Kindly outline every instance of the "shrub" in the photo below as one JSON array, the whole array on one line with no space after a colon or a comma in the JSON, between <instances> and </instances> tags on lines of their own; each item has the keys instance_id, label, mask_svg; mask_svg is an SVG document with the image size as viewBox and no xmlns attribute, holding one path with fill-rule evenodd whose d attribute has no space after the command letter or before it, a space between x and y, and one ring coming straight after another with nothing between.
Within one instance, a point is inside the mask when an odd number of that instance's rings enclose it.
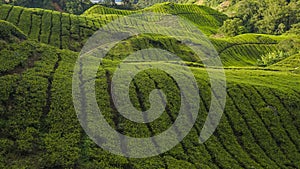
<instances>
[{"instance_id":1,"label":"shrub","mask_svg":"<svg viewBox=\"0 0 300 169\"><path fill-rule=\"evenodd\" d=\"M278 50L274 52L270 52L266 54L261 56L261 59L258 60L258 65L263 66L268 66L276 63L286 58L296 54L299 53L300 53L300 41L298 40L292 39L291 38L283 40L276 45Z\"/></svg>"},{"instance_id":2,"label":"shrub","mask_svg":"<svg viewBox=\"0 0 300 169\"><path fill-rule=\"evenodd\" d=\"M268 66L278 62L282 60L287 57L288 57L287 53L285 53L282 51L274 51L276 52L271 52L261 56L261 59L258 60L258 65L264 66Z\"/></svg>"},{"instance_id":3,"label":"shrub","mask_svg":"<svg viewBox=\"0 0 300 169\"><path fill-rule=\"evenodd\" d=\"M25 39L27 38L25 34L18 28L14 25L6 21L0 20L0 39L9 40L14 36L18 38L19 39Z\"/></svg>"}]
</instances>

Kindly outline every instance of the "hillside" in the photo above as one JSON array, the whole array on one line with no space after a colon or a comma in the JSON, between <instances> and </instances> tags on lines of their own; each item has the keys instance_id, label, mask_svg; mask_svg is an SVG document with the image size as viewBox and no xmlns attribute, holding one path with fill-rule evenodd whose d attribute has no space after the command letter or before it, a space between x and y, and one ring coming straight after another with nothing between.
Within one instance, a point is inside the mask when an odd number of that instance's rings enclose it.
<instances>
[{"instance_id":1,"label":"hillside","mask_svg":"<svg viewBox=\"0 0 300 169\"><path fill-rule=\"evenodd\" d=\"M172 0L168 1L168 2L187 3L191 4L204 5L225 13L229 16L229 18L220 29L220 33L224 34L228 36L233 36L245 33L260 33L267 34L280 35L291 31L294 32L298 32L297 34L299 35L299 26L300 18L298 14L300 13L300 4L298 0L263 0L259 1L255 0L193 0L189 1ZM145 7L154 4L160 0L152 1L139 0L138 3L140 6Z\"/></svg>"},{"instance_id":2,"label":"hillside","mask_svg":"<svg viewBox=\"0 0 300 169\"><path fill-rule=\"evenodd\" d=\"M95 6L90 9L80 16L47 10L37 9L29 9L15 6L3 5L2 4L0 12L2 17L0 19L6 20L16 25L31 39L63 49L68 49L74 51L80 50L88 37L89 37L100 27L121 15L125 15L134 12L122 10L122 11L99 6ZM175 5L175 9L169 8L170 4L162 4L147 8L144 10L151 11L164 11L167 13L178 14L183 17L186 17L198 25L203 32L210 34L210 31L217 29L218 25L221 25L223 16L208 8L194 5ZM238 44L245 44L243 45L239 45L241 47L245 46L255 48L255 44L267 46L267 51L261 50L258 54L254 54L256 58L252 58L252 62L245 61L244 66L246 63L253 65L255 61L260 54L273 50L272 45L278 41L265 37L260 41L260 35L248 35L240 39L237 37L232 43L230 39L218 40L211 39L215 45L216 49L221 55L221 57L231 56L234 49ZM189 14L188 10L197 14ZM236 56L238 61L240 56ZM226 58L223 63L226 64ZM34 25L40 25L38 26L32 26ZM260 49L255 49L256 51Z\"/></svg>"},{"instance_id":3,"label":"hillside","mask_svg":"<svg viewBox=\"0 0 300 169\"><path fill-rule=\"evenodd\" d=\"M1 49L1 55L4 50L22 52L28 57L25 61L29 66L18 66L12 67L1 73L1 102L1 148L2 156L1 167L13 166L18 168L22 166L30 166L35 168L46 167L62 167L93 168L99 165L105 167L128 168L126 167L141 168L173 167L194 168L204 167L213 168L218 167L225 168L254 166L258 168L270 167L275 168L299 167L299 126L299 97L300 89L298 84L300 76L286 72L280 72L246 69L226 69L228 88L226 109L216 133L204 145L200 145L197 139L206 114L208 109L209 101L209 83L204 68L192 68L201 91L201 114L190 134L177 146L168 152L156 157L144 159L128 159L110 154L95 145L83 132L77 119L72 103L71 87L73 67L78 54L73 52L62 50L45 45L40 45L34 42L24 41L17 45L10 44L10 49ZM162 131L171 124L176 115L176 106L177 102L176 87L170 78L164 73L150 70L140 74L136 77L131 90L133 104L143 109L148 107L148 103L144 100L150 90L161 86L169 98L175 98L168 101L169 108L158 121L146 125L142 124L138 125L118 116L113 108L109 104L108 86L115 62L108 60L104 62L105 67L98 73L97 85L98 103L102 110L106 110L106 117L112 126L120 126L115 128L133 136L147 136ZM285 82L278 79L290 79ZM5 64L1 61L1 67Z\"/></svg>"},{"instance_id":4,"label":"hillside","mask_svg":"<svg viewBox=\"0 0 300 169\"><path fill-rule=\"evenodd\" d=\"M209 35L217 32L217 30L223 23L227 18L227 16L210 8L203 6L184 4L179 4L167 2L168 3L164 3L156 4L152 6L139 10L131 11L125 10L121 10L109 8L100 5L96 5L84 12L83 16L94 16L96 17L100 15L100 16L104 14L127 15L136 13L147 12L156 12L170 14L179 16L189 20L194 23L205 33Z\"/></svg>"},{"instance_id":5,"label":"hillside","mask_svg":"<svg viewBox=\"0 0 300 169\"><path fill-rule=\"evenodd\" d=\"M29 38L37 40L42 43L44 43L64 49L77 50L82 47L87 38L91 36L100 27L116 18L120 15L128 14L133 12L128 11L111 9L100 6L95 6L88 10L85 15L76 15L47 10L35 8L31 9L16 6L4 5L0 5L0 19L8 21L19 27ZM187 15L188 13L187 9L182 6L175 5L175 7L179 7L178 13L196 23L204 32L209 34L216 31L217 27L221 25L223 20L227 18L225 16L205 7L192 6L197 9L198 9L195 15ZM162 7L168 9L169 5L166 4L147 9L150 11L160 11ZM174 10L170 9L168 12L172 13ZM106 15L101 14L102 10Z\"/></svg>"},{"instance_id":6,"label":"hillside","mask_svg":"<svg viewBox=\"0 0 300 169\"><path fill-rule=\"evenodd\" d=\"M89 0L29 0L31 1L25 0L1 0L0 3L1 4L8 4L17 6L21 6L29 8L41 8L45 9L54 10L61 12L66 12L74 14L80 14L90 7L92 6L92 2Z\"/></svg>"},{"instance_id":7,"label":"hillside","mask_svg":"<svg viewBox=\"0 0 300 169\"><path fill-rule=\"evenodd\" d=\"M271 66L270 67L274 69L281 69L286 70L286 69L294 73L300 73L299 67L300 65L300 54L296 54L294 55L289 57Z\"/></svg>"},{"instance_id":8,"label":"hillside","mask_svg":"<svg viewBox=\"0 0 300 169\"><path fill-rule=\"evenodd\" d=\"M111 89L112 85L112 76L121 61L130 54L142 49L159 48L175 53L188 65L194 75L199 88L200 102L199 115L194 126L186 137L173 149L157 156L143 159L127 158L111 154L98 146L86 135L79 122L74 108L72 94L72 78L76 61L82 47L87 40L98 28L119 17L143 11L162 12L181 16L191 21L205 33L209 35L222 25L222 21L227 18L222 14L204 6L163 3L137 11L116 10L100 6L94 6L81 15L76 15L43 9L35 9L6 5L0 6L0 28L7 31L0 33L0 107L0 168L229 168L300 168L300 75L297 71L299 66L299 53L268 67L257 67L257 61L262 55L278 50L280 42L291 37L257 34L246 34L225 38L209 38L219 54L225 69L227 84L227 98L225 110L218 128L206 143L200 144L198 139L210 107L212 94L210 80L203 64L191 49L174 38L158 35L145 34L129 38L116 45L103 61L98 71L95 87L97 103L111 127L121 133L134 137L147 137L157 135L170 127L177 117L181 100L179 87L170 75L157 69L149 69L138 74L130 84L130 98L134 106L139 110L145 111L150 108L149 95L153 89L162 89L167 98L166 108L160 117L151 123L135 123L120 115L112 101ZM176 72L183 73L179 64L168 62L164 63L156 62L166 67L173 67ZM80 79L81 90L91 90L84 85L90 83L88 79ZM141 69L148 62L132 62L134 69Z\"/></svg>"}]
</instances>

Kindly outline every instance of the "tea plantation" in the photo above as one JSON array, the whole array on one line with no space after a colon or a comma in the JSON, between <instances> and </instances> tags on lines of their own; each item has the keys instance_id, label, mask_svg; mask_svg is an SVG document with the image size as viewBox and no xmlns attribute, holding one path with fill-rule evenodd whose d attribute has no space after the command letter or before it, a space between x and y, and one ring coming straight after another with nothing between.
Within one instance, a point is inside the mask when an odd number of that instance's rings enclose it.
<instances>
[{"instance_id":1,"label":"tea plantation","mask_svg":"<svg viewBox=\"0 0 300 169\"><path fill-rule=\"evenodd\" d=\"M156 135L168 129L176 120L181 103L179 87L170 75L160 70L151 68L141 72L131 82L129 90L131 102L138 110L145 111L150 108L149 95L153 89L161 89L166 95L166 108L159 118L149 123L135 123L120 115L113 103L113 99L111 95L112 77L119 63L130 54L141 49L160 48L177 54L191 70L199 87L200 103L199 115L194 126L184 140L169 151L154 157L138 159L119 156L102 149L89 138L82 128L77 118L72 99L72 78L75 64L81 49L89 37L102 26L115 19L131 14L145 12L158 12L174 14L189 20L207 35L215 33L227 16L207 7L183 4L163 3L135 11L118 10L96 5L89 9L82 16L48 10L5 5L0 5L0 118L0 168L300 168L300 93L299 54L292 55L270 66L260 67L256 63L261 56L278 50L280 42L291 37L256 34L245 34L229 38L209 38L221 58L226 73L227 89L226 107L220 123L212 136L203 144L199 144L199 136L208 113L212 98L210 81L205 67L200 59L186 46L173 38L157 35L144 34L124 40L113 49L103 61L98 71L95 88L98 104L110 126L119 132L134 137L148 137ZM184 74L177 63L166 62L161 64L166 67L175 67L174 71ZM132 62L134 69L138 69L150 63L144 62ZM83 85L89 82L81 79L79 84Z\"/></svg>"}]
</instances>

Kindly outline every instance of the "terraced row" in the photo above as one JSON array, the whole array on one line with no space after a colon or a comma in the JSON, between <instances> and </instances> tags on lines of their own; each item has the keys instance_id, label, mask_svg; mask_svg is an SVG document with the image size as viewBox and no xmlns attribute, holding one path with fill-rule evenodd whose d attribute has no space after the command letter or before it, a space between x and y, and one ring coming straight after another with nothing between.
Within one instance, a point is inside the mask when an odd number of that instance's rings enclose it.
<instances>
[{"instance_id":1,"label":"terraced row","mask_svg":"<svg viewBox=\"0 0 300 169\"><path fill-rule=\"evenodd\" d=\"M103 7L100 7L105 9L114 10L110 12L104 9L105 14L97 15L97 17L93 16L86 15L80 16L57 12L48 10L38 9L32 9L15 6L5 5L0 6L1 15L0 20L5 20L10 22L19 27L29 38L37 40L40 42L56 46L65 49L70 49L76 51L78 51L87 38L91 36L100 27L106 24L112 20L119 17L122 14L115 10ZM204 17L201 19L192 19L191 22L200 22L196 24L204 26L203 29L207 30L211 27L216 27L216 25L220 26L224 18L219 21L215 20L216 15L215 17L212 13L216 11L209 12L205 12L209 9L202 9L200 7L194 6L197 10L197 17ZM188 7L176 7L174 11L178 11L183 10L185 11L189 9ZM185 15L191 12L182 12L182 15ZM153 7L152 11L157 8ZM126 13L128 11L121 11ZM214 23L215 25L210 25ZM97 9L96 7L93 8Z\"/></svg>"},{"instance_id":2,"label":"terraced row","mask_svg":"<svg viewBox=\"0 0 300 169\"><path fill-rule=\"evenodd\" d=\"M244 35L229 39L210 39L215 48L218 52L224 66L227 67L235 66L236 67L253 66L257 66L257 60L263 55L277 50L277 45L280 41L278 37L273 36L251 35ZM136 49L145 49L150 47L155 48L159 48L164 49L176 54L178 56L183 60L188 62L192 65L199 64L203 66L202 62L196 54L188 47L183 44L175 38L169 38L164 36L158 35L142 35L130 38L124 43L120 44L113 48L112 52L109 53L107 57L113 60L121 60L125 58L128 54L132 53ZM244 37L250 37L251 39L247 41ZM154 29L153 32L157 32Z\"/></svg>"},{"instance_id":3,"label":"terraced row","mask_svg":"<svg viewBox=\"0 0 300 169\"><path fill-rule=\"evenodd\" d=\"M161 0L147 0L149 1L141 0L137 0L139 6L144 7L145 7L158 3L166 2L167 1ZM193 0L169 0L168 2L178 3L182 3L184 4L188 3L190 4L196 2Z\"/></svg>"},{"instance_id":4,"label":"terraced row","mask_svg":"<svg viewBox=\"0 0 300 169\"><path fill-rule=\"evenodd\" d=\"M212 155L216 165L223 168L235 165L238 167L246 167L252 165L259 167L276 166L279 168L284 168L288 166L297 167L299 145L295 142L300 139L298 133L294 125L289 125L290 130L285 129L281 124L286 125L295 123L292 119L285 118L286 116L282 114L282 118L272 123L272 128L270 129L271 124L267 124L266 120L273 119L273 114L272 109L268 110L269 114L260 114L254 104L253 100L258 100L258 102L264 104L263 109L268 109L268 102L260 101L257 95L252 99L245 95L237 95L249 87L239 87L233 87L229 89L229 100L233 101L232 105L236 107L233 109L225 109L229 112L236 110L235 116L227 113L214 137L209 140L205 149L198 150L200 154L205 151ZM153 69L152 71L141 73L140 76L135 78L131 92L136 93L136 98L131 100L142 110L146 110L150 106L147 100L149 92L155 88L160 88L164 90L168 97L176 99L176 85L172 87L173 80L167 75ZM145 131L149 137L154 133L162 130L174 122L174 117L176 117L176 102L172 103L173 99L167 103L174 106L167 106L166 110L157 124L153 123L143 126L137 126L126 120L119 120L122 131L128 135L134 132L134 136L145 137ZM197 149L193 149L193 153L189 150L192 145L197 145L197 135L202 125L198 122L195 127L183 142L163 156L171 154L185 161L189 162L197 167L197 161L192 159L199 159L191 154L197 153ZM242 129L238 127L240 118L244 119L247 125ZM201 81L199 86L207 86L205 91L209 91L208 86ZM209 100L202 103L207 110ZM202 100L205 100L205 94L201 93ZM298 135L297 138L292 138L292 135ZM251 90L251 96L256 92ZM245 130L245 128L250 130L248 134ZM201 114L205 114L202 109ZM253 137L253 142L249 138ZM122 119L119 114L117 117ZM235 123L229 120L235 120ZM199 79L203 80L203 76ZM247 133L246 137L243 133Z\"/></svg>"},{"instance_id":5,"label":"terraced row","mask_svg":"<svg viewBox=\"0 0 300 169\"><path fill-rule=\"evenodd\" d=\"M89 37L100 27L119 16L117 15L100 15L95 18L91 18L88 16L79 16L47 10L35 9L28 9L16 6L2 5L0 8L2 19L6 20L18 26L30 39L34 39L40 42L52 45L61 49L69 49L75 51L79 51L87 39ZM210 39L222 58L224 66L247 66L256 64L257 60L261 55L275 50L276 44L285 37L280 37L261 35L243 35L228 39ZM160 46L164 46L170 50L177 50L172 45L175 43L173 38L158 37L159 39L154 41ZM145 44L145 46L149 46L155 45L152 37L144 39L138 39L139 44ZM192 57L187 48L185 53L182 53L182 57ZM194 58L183 58L193 62L198 60ZM190 9L184 5L182 5L185 11L189 11ZM199 13L205 11L196 6L195 6L199 11ZM125 50L121 50L127 54L127 48L123 46ZM177 6L176 4L173 11L177 11Z\"/></svg>"},{"instance_id":6,"label":"terraced row","mask_svg":"<svg viewBox=\"0 0 300 169\"><path fill-rule=\"evenodd\" d=\"M78 54L70 51L54 49L48 46L40 46L40 59L35 62L33 67L19 74L9 74L1 76L1 84L5 85L1 90L1 148L1 152L9 153L6 155L2 154L4 161L0 162L4 166L30 166L34 165L38 167L95 167L100 166L125 168L130 167L138 168L142 167L151 168L167 167L171 168L181 166L185 168L230 168L235 167L252 168L264 168L268 167L277 168L299 167L299 138L299 87L291 81L289 83L274 80L270 76L275 72L250 71L252 75L229 70L227 71L228 81L228 99L223 118L215 134L204 145L198 144L198 137L207 114L210 101L209 81L204 69L192 68L197 80L201 98L199 116L194 127L184 140L170 151L156 157L145 159L128 159L113 155L101 149L86 136L79 124L73 106L71 92L73 67ZM147 110L150 105L148 98L150 91L157 88L162 89L167 97L167 105L166 109L160 118L149 124L136 124L119 115L113 105L110 95L110 81L118 61L105 60L98 72L96 83L96 90L99 107L103 110L105 116L110 125L121 133L136 137L148 137L160 133L172 125L177 116L180 102L179 88L169 75L155 69L151 69L139 74L134 79L130 88L130 96L134 106L140 110ZM251 83L246 80L235 81L238 73L242 73L248 77L253 77L267 76L258 81L250 79ZM267 84L269 80L279 83L271 86L262 87L262 84ZM284 78L284 74L280 74L273 77ZM298 76L294 75L294 81L300 80ZM141 64L136 64L136 69L140 69ZM126 153L126 145L121 145L125 151ZM180 71L179 67L173 70ZM156 144L154 139L152 144Z\"/></svg>"},{"instance_id":7,"label":"terraced row","mask_svg":"<svg viewBox=\"0 0 300 169\"><path fill-rule=\"evenodd\" d=\"M293 55L275 64L270 66L269 68L277 70L277 69L282 70L288 70L294 73L295 73L299 74L300 72L300 67L299 69L300 61L300 54L296 54L294 55Z\"/></svg>"},{"instance_id":8,"label":"terraced row","mask_svg":"<svg viewBox=\"0 0 300 169\"><path fill-rule=\"evenodd\" d=\"M186 19L194 23L205 33L209 35L215 33L218 28L223 24L223 21L227 19L227 16L212 9L204 6L192 5L182 4L166 3L162 3L160 4L156 4L150 7L144 8L146 9L132 11L124 10L120 10L108 8L100 5L96 5L87 10L83 15L84 16L93 16L95 17L108 14L127 15L131 14L135 14L145 12L154 12L168 14L176 15Z\"/></svg>"},{"instance_id":9,"label":"terraced row","mask_svg":"<svg viewBox=\"0 0 300 169\"><path fill-rule=\"evenodd\" d=\"M0 19L8 21L19 27L29 38L63 49L69 49L75 51L80 50L87 38L91 36L101 26L109 22L118 16L112 16L108 15L100 16L96 18L82 17L75 15L53 11L40 9L32 9L15 6L5 5L0 5Z\"/></svg>"}]
</instances>

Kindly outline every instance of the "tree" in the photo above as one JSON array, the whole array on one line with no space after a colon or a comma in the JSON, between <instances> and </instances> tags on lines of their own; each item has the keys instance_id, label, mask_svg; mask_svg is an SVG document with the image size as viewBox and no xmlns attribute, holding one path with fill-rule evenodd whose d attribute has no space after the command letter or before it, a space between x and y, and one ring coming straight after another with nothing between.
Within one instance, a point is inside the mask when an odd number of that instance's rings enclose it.
<instances>
[{"instance_id":1,"label":"tree","mask_svg":"<svg viewBox=\"0 0 300 169\"><path fill-rule=\"evenodd\" d=\"M244 25L243 27L243 23L241 19L237 18L232 18L234 19L229 19L225 21L224 22L223 26L219 29L219 32L228 36L235 36L240 34L245 33L245 30L246 32Z\"/></svg>"},{"instance_id":2,"label":"tree","mask_svg":"<svg viewBox=\"0 0 300 169\"><path fill-rule=\"evenodd\" d=\"M237 9L237 13L235 17L239 18L242 20L243 24L247 30L247 32L252 32L256 31L254 25L255 22L261 18L260 11L261 10L259 2L251 0L245 0L240 2Z\"/></svg>"},{"instance_id":3,"label":"tree","mask_svg":"<svg viewBox=\"0 0 300 169\"><path fill-rule=\"evenodd\" d=\"M274 34L283 34L288 30L292 28L292 25L300 22L300 3L296 1L276 0L263 0L259 1L255 0L240 0L236 7L237 10L235 15L232 17L241 19L246 30L246 32Z\"/></svg>"},{"instance_id":4,"label":"tree","mask_svg":"<svg viewBox=\"0 0 300 169\"><path fill-rule=\"evenodd\" d=\"M69 0L65 2L65 6L67 6L62 10L65 10L67 12L76 14L80 14L82 13L91 6L91 1L87 0Z\"/></svg>"},{"instance_id":5,"label":"tree","mask_svg":"<svg viewBox=\"0 0 300 169\"><path fill-rule=\"evenodd\" d=\"M261 19L257 20L257 22L255 22L255 25L258 30L259 33L276 34L278 34L277 31L280 23L282 29L284 24L285 25L287 22L286 14L288 13L287 8L287 2L286 4L285 0L278 0L272 1L272 3L267 0L265 0L265 1L261 6L261 8L264 10L259 14L262 16Z\"/></svg>"}]
</instances>

